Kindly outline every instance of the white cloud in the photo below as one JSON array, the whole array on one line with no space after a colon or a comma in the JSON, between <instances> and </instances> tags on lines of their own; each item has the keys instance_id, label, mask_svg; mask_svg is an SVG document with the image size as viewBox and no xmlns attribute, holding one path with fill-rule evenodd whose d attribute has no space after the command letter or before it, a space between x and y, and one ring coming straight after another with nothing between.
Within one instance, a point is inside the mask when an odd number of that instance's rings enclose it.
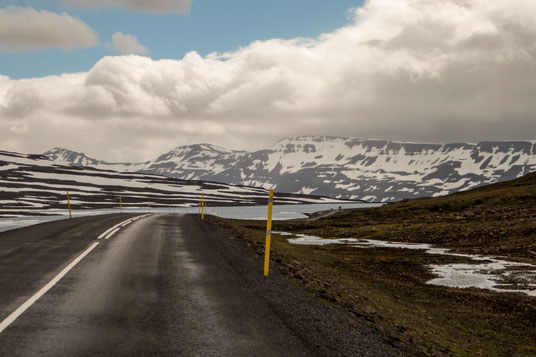
<instances>
[{"instance_id":1,"label":"white cloud","mask_svg":"<svg viewBox=\"0 0 536 357\"><path fill-rule=\"evenodd\" d=\"M115 32L112 37L112 42L107 44L108 47L117 52L123 54L145 54L149 53L147 48L140 44L136 36L128 34L124 34L120 32Z\"/></svg>"},{"instance_id":2,"label":"white cloud","mask_svg":"<svg viewBox=\"0 0 536 357\"><path fill-rule=\"evenodd\" d=\"M96 45L98 41L96 35L92 29L79 19L64 13L59 14L43 10L38 11L32 8L26 7L17 7L11 6L6 8L0 8L0 49L9 51L39 50L54 47L59 47L65 50L69 50L76 47L90 47Z\"/></svg>"},{"instance_id":3,"label":"white cloud","mask_svg":"<svg viewBox=\"0 0 536 357\"><path fill-rule=\"evenodd\" d=\"M496 139L535 139L536 133L536 24L533 20L536 4L533 0L371 0L355 12L355 20L347 26L315 39L273 40L254 43L237 51L203 57L192 51L182 59L154 61L147 57L131 56L105 57L87 73L23 80L0 79L0 141L14 149L37 151L53 146L67 146L104 158L114 152L112 159L129 159L150 158L173 146L203 141L236 148L257 148L288 135L313 134L343 135L404 140L445 142Z\"/></svg>"},{"instance_id":4,"label":"white cloud","mask_svg":"<svg viewBox=\"0 0 536 357\"><path fill-rule=\"evenodd\" d=\"M169 12L182 13L188 13L190 10L192 0L63 0L64 5L80 8L99 8L124 7L133 11L139 11L157 13L165 13Z\"/></svg>"}]
</instances>

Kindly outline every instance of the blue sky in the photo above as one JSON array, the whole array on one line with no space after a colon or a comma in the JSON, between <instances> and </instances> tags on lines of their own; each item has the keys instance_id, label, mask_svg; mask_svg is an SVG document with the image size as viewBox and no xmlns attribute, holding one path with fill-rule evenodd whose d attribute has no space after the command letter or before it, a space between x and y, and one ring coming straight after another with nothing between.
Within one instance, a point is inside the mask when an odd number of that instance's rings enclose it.
<instances>
[{"instance_id":1,"label":"blue sky","mask_svg":"<svg viewBox=\"0 0 536 357\"><path fill-rule=\"evenodd\" d=\"M122 8L110 9L93 9L83 10L64 7L59 1L10 1L0 0L2 6L28 6L38 9L44 9L54 12L65 12L81 20L92 28L98 35L99 45L88 48L76 48L67 51L57 48L19 52L8 52L0 50L0 73L15 79L37 77L55 74L88 71L101 57L117 54L105 45L116 31L136 36L141 44L148 48L150 57L154 59L168 58L173 59L182 58L188 51L196 51L203 55L216 51L231 51L257 40L266 40L275 38L315 37L320 34L332 31L350 22L348 9L362 5L362 0L272 0L268 1L252 0L193 0L190 14L155 14L130 11Z\"/></svg>"}]
</instances>

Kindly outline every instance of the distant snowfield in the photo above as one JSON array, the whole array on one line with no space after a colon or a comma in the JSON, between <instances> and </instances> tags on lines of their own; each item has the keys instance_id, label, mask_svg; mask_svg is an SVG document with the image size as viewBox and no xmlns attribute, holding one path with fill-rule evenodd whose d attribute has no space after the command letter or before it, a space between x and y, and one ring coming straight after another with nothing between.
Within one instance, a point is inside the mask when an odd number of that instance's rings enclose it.
<instances>
[{"instance_id":1,"label":"distant snowfield","mask_svg":"<svg viewBox=\"0 0 536 357\"><path fill-rule=\"evenodd\" d=\"M457 288L477 288L490 290L498 292L512 292L523 293L536 298L536 265L525 263L507 261L496 257L479 255L453 253L448 249L434 247L428 244L422 243L417 244L413 243L396 242L362 239L347 238L339 239L328 239L312 236L273 231L273 234L278 234L283 236L294 237L287 240L292 244L305 245L322 245L345 244L358 248L384 248L401 249L424 250L427 254L446 255L467 258L475 262L474 264L459 264L429 265L429 270L438 277L427 282L427 284Z\"/></svg>"}]
</instances>

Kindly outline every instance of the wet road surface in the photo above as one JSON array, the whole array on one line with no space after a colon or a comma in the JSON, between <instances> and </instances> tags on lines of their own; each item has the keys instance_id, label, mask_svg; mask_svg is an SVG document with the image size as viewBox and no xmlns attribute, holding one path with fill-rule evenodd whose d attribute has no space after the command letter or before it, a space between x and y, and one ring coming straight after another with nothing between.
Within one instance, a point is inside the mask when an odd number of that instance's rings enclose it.
<instances>
[{"instance_id":1,"label":"wet road surface","mask_svg":"<svg viewBox=\"0 0 536 357\"><path fill-rule=\"evenodd\" d=\"M251 296L241 287L240 278L229 269L223 259L208 243L198 219L192 216L156 215L137 220L118 232L108 240L103 241L48 292L0 334L0 354L29 356L40 354L56 355L113 354L246 355L306 355L309 349L277 317L273 317L269 308ZM38 268L52 248L43 249L39 243L38 247L21 256L24 268ZM97 237L100 232L95 226L86 224L75 231ZM10 275L12 285L16 285L21 267L16 261L9 263L14 270ZM6 277L7 261L2 259L2 277ZM4 297L2 292L3 306L14 306ZM2 285L10 285L4 279ZM32 253L36 260L32 262Z\"/></svg>"},{"instance_id":2,"label":"wet road surface","mask_svg":"<svg viewBox=\"0 0 536 357\"><path fill-rule=\"evenodd\" d=\"M227 356L297 356L327 354L319 348L318 336L325 337L320 325L322 305L315 306L299 301L288 305L309 305L307 312L288 312L284 299L294 299L295 290L273 286L263 286L262 265L253 273L241 248L225 249L224 239L195 215L163 214L144 216L132 215L108 215L53 222L0 234L0 332L0 355L10 356L146 355ZM372 355L385 350L387 354L395 354L386 346L370 348L368 342L355 340ZM23 311L13 319L12 313L22 306ZM52 286L38 294L47 284ZM253 274L257 280L248 279Z\"/></svg>"}]
</instances>

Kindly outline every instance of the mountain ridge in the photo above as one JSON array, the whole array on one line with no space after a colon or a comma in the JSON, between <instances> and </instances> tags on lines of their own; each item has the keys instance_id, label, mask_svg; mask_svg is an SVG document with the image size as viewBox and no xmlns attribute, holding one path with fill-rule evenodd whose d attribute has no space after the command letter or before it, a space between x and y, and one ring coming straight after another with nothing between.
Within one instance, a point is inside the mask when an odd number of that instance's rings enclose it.
<instances>
[{"instance_id":1,"label":"mountain ridge","mask_svg":"<svg viewBox=\"0 0 536 357\"><path fill-rule=\"evenodd\" d=\"M269 192L264 188L233 185L207 181L185 180L144 173L121 172L90 167L57 164L44 155L30 155L0 150L0 218L13 216L61 214L67 208L66 192L69 192L71 207L76 210L97 209L117 209L120 204L125 208L151 207L156 208L196 207L202 196L209 207L222 206L234 206L265 205ZM288 194L277 192L275 198L278 204L330 203L336 204L349 202L324 197Z\"/></svg>"},{"instance_id":2,"label":"mountain ridge","mask_svg":"<svg viewBox=\"0 0 536 357\"><path fill-rule=\"evenodd\" d=\"M66 150L47 151L43 154L56 162L77 166L88 166L119 171L150 173L188 180L205 180L233 184L268 188L273 186L280 192L321 195L337 198L390 202L411 198L442 195L491 183L512 179L536 170L536 140L504 141L484 141L477 143L422 143L330 136L300 136L283 138L269 148L255 151L231 150L209 144L199 144L179 146L153 160L140 163L110 163L90 158L84 154Z\"/></svg>"}]
</instances>

